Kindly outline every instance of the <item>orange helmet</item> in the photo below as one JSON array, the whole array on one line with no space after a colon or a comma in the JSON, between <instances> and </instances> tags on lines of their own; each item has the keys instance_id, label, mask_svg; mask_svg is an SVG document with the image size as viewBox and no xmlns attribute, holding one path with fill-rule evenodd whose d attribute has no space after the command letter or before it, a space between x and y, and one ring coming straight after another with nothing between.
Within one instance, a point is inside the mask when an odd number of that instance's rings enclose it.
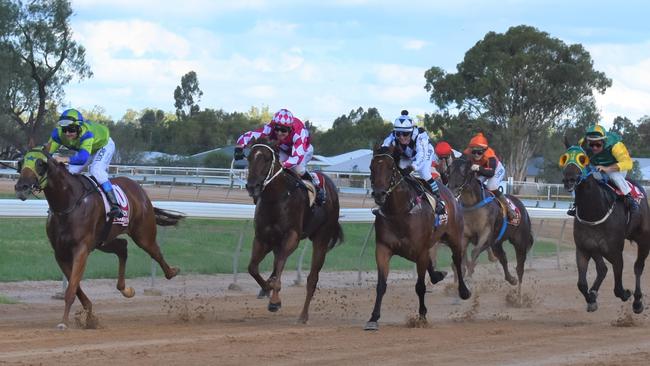
<instances>
[{"instance_id":1,"label":"orange helmet","mask_svg":"<svg viewBox=\"0 0 650 366\"><path fill-rule=\"evenodd\" d=\"M443 141L439 141L436 145L434 149L436 155L440 157L444 157L449 156L452 154L452 149L448 142Z\"/></svg>"},{"instance_id":2,"label":"orange helmet","mask_svg":"<svg viewBox=\"0 0 650 366\"><path fill-rule=\"evenodd\" d=\"M472 148L476 148L487 149L488 147L488 142L487 138L482 134L484 133L479 132L470 140L469 147Z\"/></svg>"}]
</instances>

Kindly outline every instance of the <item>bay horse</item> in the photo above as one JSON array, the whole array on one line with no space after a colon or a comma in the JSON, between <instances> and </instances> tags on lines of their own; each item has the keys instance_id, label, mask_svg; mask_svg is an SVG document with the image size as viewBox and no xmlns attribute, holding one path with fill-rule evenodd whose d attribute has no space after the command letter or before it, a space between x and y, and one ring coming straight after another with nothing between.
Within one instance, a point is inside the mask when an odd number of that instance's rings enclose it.
<instances>
[{"instance_id":1,"label":"bay horse","mask_svg":"<svg viewBox=\"0 0 650 366\"><path fill-rule=\"evenodd\" d=\"M462 213L450 191L439 183L440 194L446 205L447 213L447 221L436 226L437 219L431 206L423 195L423 190L418 182L406 172L400 171L398 164L399 154L396 147L375 147L370 166L371 173L370 177L373 197L375 202L380 208L375 219L376 252L375 252L378 275L375 304L371 316L364 329L369 330L377 330L383 296L385 295L389 270L389 261L394 254L416 263L417 275L415 290L419 300L419 319L425 321L427 310L424 301L426 291L425 276L428 271L432 284L444 279L445 273L434 270L429 251L437 241L443 241L451 249L453 262L458 274L458 293L463 300L472 296L464 281L461 269L462 259L462 248L463 220Z\"/></svg>"},{"instance_id":2,"label":"bay horse","mask_svg":"<svg viewBox=\"0 0 650 366\"><path fill-rule=\"evenodd\" d=\"M309 238L313 245L311 269L307 279L306 298L298 322L307 323L309 316L309 308L327 252L343 240L343 232L339 222L339 202L337 190L331 179L322 173L319 178L323 180L321 189L326 189L326 201L320 206L310 207L310 199L305 185L295 173L282 167L279 157L279 149L275 141L270 141L266 138L252 139L248 145L250 152L248 158L248 174L246 188L256 205L254 219L255 233L252 248L252 253L248 269L249 273L257 282L261 288L258 298L269 296L268 311L275 312L282 308L279 293L281 289L281 277L287 259L298 246L301 239ZM274 254L273 269L269 278L264 281L259 272L259 264L270 251Z\"/></svg>"},{"instance_id":3,"label":"bay horse","mask_svg":"<svg viewBox=\"0 0 650 366\"><path fill-rule=\"evenodd\" d=\"M605 176L599 172L591 165L585 152L580 146L571 146L565 141L568 150L560 157L560 165L563 170L563 185L569 191L575 193L576 214L574 218L573 234L576 247L576 259L578 271L578 288L587 302L587 312L597 311L597 297L599 288L607 273L607 268L604 258L611 263L614 274L614 295L626 302L631 295L630 290L624 288L622 282L624 239L637 242L637 258L634 265L634 271L636 279L633 306L633 311L638 314L644 311L641 279L646 259L650 250L650 213L646 193L642 186L633 183L638 194L639 212L631 217L624 203L605 181ZM591 258L595 262L597 274L592 286L588 289L587 274L588 265Z\"/></svg>"},{"instance_id":4,"label":"bay horse","mask_svg":"<svg viewBox=\"0 0 650 366\"><path fill-rule=\"evenodd\" d=\"M521 287L527 254L533 244L533 238L530 218L524 205L519 199L511 195L505 195L516 207L519 217L518 226L508 221L504 209L478 178L475 172L471 170L472 163L466 156L454 160L449 170L448 188L454 193L463 208L464 226L464 253L468 244L472 242L475 246L470 259L466 264L468 275L472 274L475 268L478 257L482 251L490 249L502 265L506 281L512 285L518 285L518 292L521 296ZM508 269L507 257L502 245L505 240L509 240L515 250L517 262L516 270L518 278L513 278Z\"/></svg>"},{"instance_id":5,"label":"bay horse","mask_svg":"<svg viewBox=\"0 0 650 366\"><path fill-rule=\"evenodd\" d=\"M81 288L80 283L84 273L88 256L95 249L115 254L119 260L117 288L127 299L135 295L134 288L125 286L125 268L127 257L127 240L116 236L126 233L161 266L167 279L171 279L179 273L179 269L169 266L163 257L156 239L156 224L164 226L176 225L183 216L154 207L143 189L134 181L124 176L111 179L112 184L120 187L128 198L128 226L112 225L112 220L107 223L104 202L98 191L85 176L70 174L64 164L56 162L45 150L33 149L26 153L19 166L20 177L14 187L17 198L24 200L33 192L43 191L50 207L46 225L47 236L54 251L55 259L68 281L64 297L65 307L62 322L56 327L66 329L69 322L69 313L76 294L86 312L88 319L92 317L92 303Z\"/></svg>"}]
</instances>

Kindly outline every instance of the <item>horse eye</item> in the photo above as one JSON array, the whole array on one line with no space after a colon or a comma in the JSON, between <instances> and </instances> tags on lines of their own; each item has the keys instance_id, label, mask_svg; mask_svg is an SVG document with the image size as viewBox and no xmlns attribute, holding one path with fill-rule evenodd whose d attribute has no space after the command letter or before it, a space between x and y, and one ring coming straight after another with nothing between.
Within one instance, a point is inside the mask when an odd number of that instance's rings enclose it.
<instances>
[{"instance_id":1,"label":"horse eye","mask_svg":"<svg viewBox=\"0 0 650 366\"><path fill-rule=\"evenodd\" d=\"M565 153L560 157L559 164L560 167L564 167L566 165L568 158L568 154Z\"/></svg>"}]
</instances>

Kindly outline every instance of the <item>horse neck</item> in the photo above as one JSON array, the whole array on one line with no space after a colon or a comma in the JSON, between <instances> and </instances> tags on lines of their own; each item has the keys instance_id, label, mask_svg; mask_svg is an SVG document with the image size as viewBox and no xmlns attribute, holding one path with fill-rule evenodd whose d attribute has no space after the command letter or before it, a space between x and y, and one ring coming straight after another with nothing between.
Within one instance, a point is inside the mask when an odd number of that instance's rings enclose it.
<instances>
[{"instance_id":1,"label":"horse neck","mask_svg":"<svg viewBox=\"0 0 650 366\"><path fill-rule=\"evenodd\" d=\"M482 191L485 189L481 185L480 181L474 179L474 181L467 184L467 185L462 191L459 200L461 204L465 207L470 207L478 204L484 199Z\"/></svg>"},{"instance_id":2,"label":"horse neck","mask_svg":"<svg viewBox=\"0 0 650 366\"><path fill-rule=\"evenodd\" d=\"M284 171L280 171L280 173L276 176L266 185L262 191L261 196L267 202L272 202L277 201L281 198L285 197L284 193L288 187L289 180L291 179L289 176L290 173ZM278 169L282 170L282 165L278 162L276 162L270 176L272 176L278 172Z\"/></svg>"},{"instance_id":3,"label":"horse neck","mask_svg":"<svg viewBox=\"0 0 650 366\"><path fill-rule=\"evenodd\" d=\"M576 187L575 192L575 201L580 217L586 219L603 217L609 210L612 204L612 194L607 193L607 188L601 186L601 185L592 175Z\"/></svg>"},{"instance_id":4,"label":"horse neck","mask_svg":"<svg viewBox=\"0 0 650 366\"><path fill-rule=\"evenodd\" d=\"M53 168L51 164L48 169L47 178L47 184L43 191L51 209L55 211L63 211L70 207L79 196L83 193L84 189L81 183L71 174L67 172L64 167L57 166Z\"/></svg>"},{"instance_id":5,"label":"horse neck","mask_svg":"<svg viewBox=\"0 0 650 366\"><path fill-rule=\"evenodd\" d=\"M400 214L407 213L411 208L410 203L414 199L415 194L413 189L405 179L402 179L390 194L387 198L386 202L384 205L383 211L388 214ZM405 205L405 202L409 204Z\"/></svg>"}]
</instances>

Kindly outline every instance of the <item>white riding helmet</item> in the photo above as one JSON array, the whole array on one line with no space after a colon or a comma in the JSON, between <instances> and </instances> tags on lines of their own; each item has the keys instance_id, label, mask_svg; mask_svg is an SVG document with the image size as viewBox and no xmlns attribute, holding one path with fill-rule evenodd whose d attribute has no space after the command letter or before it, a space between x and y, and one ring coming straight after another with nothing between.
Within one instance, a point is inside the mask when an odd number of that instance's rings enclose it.
<instances>
[{"instance_id":1,"label":"white riding helmet","mask_svg":"<svg viewBox=\"0 0 650 366\"><path fill-rule=\"evenodd\" d=\"M406 110L402 110L400 116L394 120L394 131L405 132L412 132L414 124L412 118L408 115L408 111Z\"/></svg>"}]
</instances>

